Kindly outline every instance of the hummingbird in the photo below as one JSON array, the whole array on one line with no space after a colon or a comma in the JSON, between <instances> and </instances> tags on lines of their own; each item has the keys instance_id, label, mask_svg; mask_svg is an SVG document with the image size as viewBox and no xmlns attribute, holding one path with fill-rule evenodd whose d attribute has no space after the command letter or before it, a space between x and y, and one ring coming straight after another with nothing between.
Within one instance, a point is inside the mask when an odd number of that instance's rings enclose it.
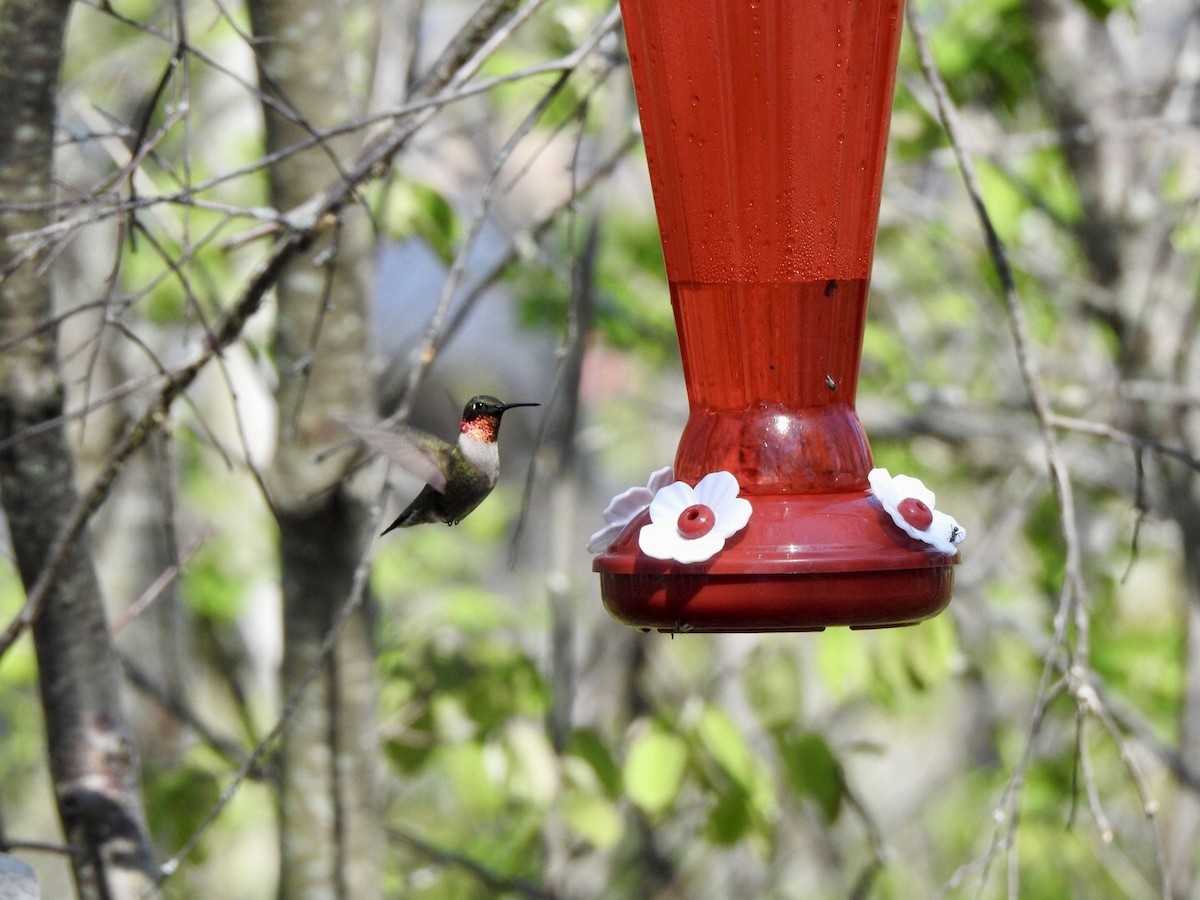
<instances>
[{"instance_id":1,"label":"hummingbird","mask_svg":"<svg viewBox=\"0 0 1200 900\"><path fill-rule=\"evenodd\" d=\"M395 529L433 522L455 525L475 509L491 492L499 477L498 435L501 419L505 411L513 408L539 406L539 403L505 403L490 395L477 395L464 406L457 443L453 444L433 435L407 426L388 428L342 420L344 424L366 443L411 474L428 482L418 495L380 535L384 535Z\"/></svg>"}]
</instances>

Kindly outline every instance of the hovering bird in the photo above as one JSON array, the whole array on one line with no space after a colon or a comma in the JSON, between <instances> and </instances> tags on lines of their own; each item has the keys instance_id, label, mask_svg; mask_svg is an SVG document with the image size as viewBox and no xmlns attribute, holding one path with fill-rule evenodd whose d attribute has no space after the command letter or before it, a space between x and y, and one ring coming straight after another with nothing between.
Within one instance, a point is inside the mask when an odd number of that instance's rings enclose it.
<instances>
[{"instance_id":1,"label":"hovering bird","mask_svg":"<svg viewBox=\"0 0 1200 900\"><path fill-rule=\"evenodd\" d=\"M493 489L499 476L498 433L502 416L508 409L541 405L537 403L504 403L492 396L479 395L472 398L464 408L457 443L453 444L417 429L404 426L386 428L349 421L343 421L359 438L413 475L428 482L419 494L380 536L398 528L434 522L455 525L475 509Z\"/></svg>"}]
</instances>

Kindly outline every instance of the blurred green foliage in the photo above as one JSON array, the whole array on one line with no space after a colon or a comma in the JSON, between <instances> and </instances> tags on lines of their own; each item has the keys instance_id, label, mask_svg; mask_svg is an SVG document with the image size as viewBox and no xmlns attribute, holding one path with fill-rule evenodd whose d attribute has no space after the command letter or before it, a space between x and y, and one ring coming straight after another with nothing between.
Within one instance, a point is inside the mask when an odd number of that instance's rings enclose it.
<instances>
[{"instance_id":1,"label":"blurred green foliage","mask_svg":"<svg viewBox=\"0 0 1200 900\"><path fill-rule=\"evenodd\" d=\"M596 333L612 348L634 354L642 363L660 367L678 359L678 349L656 221L652 218L632 218L617 210L603 218L594 283L596 294L592 325ZM560 327L566 318L571 292L561 273L536 265L517 268L510 277L514 292L520 299L519 307L523 322L531 327L545 326ZM567 240L571 232L559 231L550 239L557 244L552 254L552 258L570 258L574 249Z\"/></svg>"}]
</instances>

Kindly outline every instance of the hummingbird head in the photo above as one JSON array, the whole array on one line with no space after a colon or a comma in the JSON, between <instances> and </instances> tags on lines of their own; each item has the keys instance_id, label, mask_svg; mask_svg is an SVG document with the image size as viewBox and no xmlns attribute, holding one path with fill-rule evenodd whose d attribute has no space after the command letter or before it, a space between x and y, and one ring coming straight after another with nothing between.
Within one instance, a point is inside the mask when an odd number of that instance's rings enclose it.
<instances>
[{"instance_id":1,"label":"hummingbird head","mask_svg":"<svg viewBox=\"0 0 1200 900\"><path fill-rule=\"evenodd\" d=\"M526 407L539 406L539 403L514 403L506 404L494 397L486 395L479 395L472 398L464 408L460 429L461 433L466 436L485 443L494 442L497 438L501 417L506 410L517 407Z\"/></svg>"}]
</instances>

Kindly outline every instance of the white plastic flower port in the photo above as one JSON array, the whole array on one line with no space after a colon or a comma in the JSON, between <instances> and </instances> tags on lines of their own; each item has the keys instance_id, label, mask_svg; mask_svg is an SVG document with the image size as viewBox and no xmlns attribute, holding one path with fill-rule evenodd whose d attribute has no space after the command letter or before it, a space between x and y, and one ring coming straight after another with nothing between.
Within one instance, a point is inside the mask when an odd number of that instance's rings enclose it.
<instances>
[{"instance_id":1,"label":"white plastic flower port","mask_svg":"<svg viewBox=\"0 0 1200 900\"><path fill-rule=\"evenodd\" d=\"M632 520L648 508L658 491L674 480L673 466L666 466L651 474L645 487L633 487L613 497L602 513L606 525L590 537L587 546L588 552L595 554L605 551Z\"/></svg>"},{"instance_id":2,"label":"white plastic flower port","mask_svg":"<svg viewBox=\"0 0 1200 900\"><path fill-rule=\"evenodd\" d=\"M966 532L953 517L936 509L935 496L919 479L905 475L891 476L886 468L874 468L869 472L868 479L872 492L894 523L907 534L932 546L939 551L951 555L958 554L957 545L965 539Z\"/></svg>"},{"instance_id":3,"label":"white plastic flower port","mask_svg":"<svg viewBox=\"0 0 1200 900\"><path fill-rule=\"evenodd\" d=\"M651 522L640 529L638 543L642 552L653 558L687 564L707 561L723 550L726 540L747 526L752 510L751 503L738 496L739 488L736 478L730 472L720 471L705 475L694 488L679 480L660 489L649 506Z\"/></svg>"}]
</instances>

